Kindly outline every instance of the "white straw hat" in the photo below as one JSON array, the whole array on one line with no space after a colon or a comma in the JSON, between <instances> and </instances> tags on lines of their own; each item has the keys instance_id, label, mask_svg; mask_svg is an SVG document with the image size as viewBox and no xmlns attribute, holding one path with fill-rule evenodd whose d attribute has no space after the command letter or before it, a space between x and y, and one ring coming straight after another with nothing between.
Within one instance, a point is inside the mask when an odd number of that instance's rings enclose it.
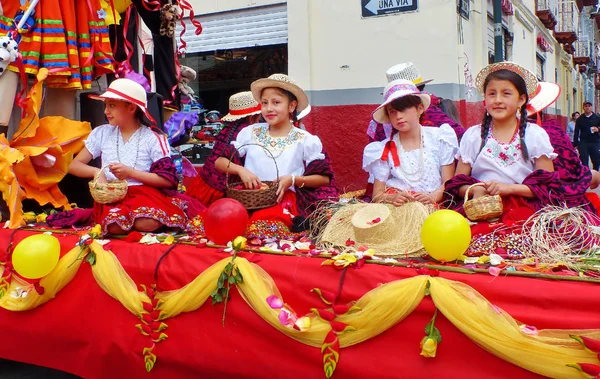
<instances>
[{"instance_id":1,"label":"white straw hat","mask_svg":"<svg viewBox=\"0 0 600 379\"><path fill-rule=\"evenodd\" d=\"M385 88L384 93L384 102L373 112L372 116L375 121L382 124L389 124L390 122L386 109L386 106L395 100L410 95L414 95L420 97L425 110L430 106L431 100L430 95L419 91L415 84L411 81L402 79L391 81Z\"/></svg>"},{"instance_id":2,"label":"white straw hat","mask_svg":"<svg viewBox=\"0 0 600 379\"><path fill-rule=\"evenodd\" d=\"M262 92L265 88L280 88L288 91L294 95L298 101L297 112L303 112L309 104L308 98L305 92L297 85L295 81L285 74L274 74L266 78L261 79L254 81L251 85L251 90L255 100L260 103L261 99L260 99Z\"/></svg>"},{"instance_id":3,"label":"white straw hat","mask_svg":"<svg viewBox=\"0 0 600 379\"><path fill-rule=\"evenodd\" d=\"M390 68L386 71L386 75L388 82L400 79L408 80L412 82L417 86L424 85L432 81L434 79L423 80L420 73L416 67L412 62L407 62L405 63L401 63Z\"/></svg>"},{"instance_id":4,"label":"white straw hat","mask_svg":"<svg viewBox=\"0 0 600 379\"><path fill-rule=\"evenodd\" d=\"M248 116L252 115L261 114L261 105L255 101L251 91L246 91L244 92L240 92L233 95L229 98L229 113L222 118L222 121L230 122L235 121Z\"/></svg>"},{"instance_id":5,"label":"white straw hat","mask_svg":"<svg viewBox=\"0 0 600 379\"><path fill-rule=\"evenodd\" d=\"M146 90L138 83L132 80L124 78L119 78L112 82L104 93L100 95L96 95L90 94L89 97L96 100L104 101L107 99L112 99L129 102L134 104L143 111L145 116L150 120L152 124L156 124L156 122L149 113L147 107L147 97Z\"/></svg>"}]
</instances>

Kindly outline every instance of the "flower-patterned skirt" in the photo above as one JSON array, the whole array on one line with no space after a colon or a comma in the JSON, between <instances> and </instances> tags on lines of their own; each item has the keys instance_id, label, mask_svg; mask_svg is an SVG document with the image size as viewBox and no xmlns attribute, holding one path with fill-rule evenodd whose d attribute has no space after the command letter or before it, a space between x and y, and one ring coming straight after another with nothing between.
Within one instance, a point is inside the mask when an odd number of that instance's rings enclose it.
<instances>
[{"instance_id":1,"label":"flower-patterned skirt","mask_svg":"<svg viewBox=\"0 0 600 379\"><path fill-rule=\"evenodd\" d=\"M132 230L136 218L148 218L153 219L170 228L178 228L182 230L186 230L187 218L184 211L184 203L180 200L166 195L156 188L142 185L139 186L129 186L126 197L118 203L108 204L103 204L95 203L94 208L94 219L96 223L101 225L104 234L106 234L108 225L115 223L121 228L126 231Z\"/></svg>"}]
</instances>

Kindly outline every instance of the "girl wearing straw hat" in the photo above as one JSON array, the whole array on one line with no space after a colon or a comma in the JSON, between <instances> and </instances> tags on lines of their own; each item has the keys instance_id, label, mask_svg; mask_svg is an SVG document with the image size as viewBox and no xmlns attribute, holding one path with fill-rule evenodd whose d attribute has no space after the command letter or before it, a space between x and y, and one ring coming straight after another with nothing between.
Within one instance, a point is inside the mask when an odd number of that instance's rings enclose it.
<instances>
[{"instance_id":1,"label":"girl wearing straw hat","mask_svg":"<svg viewBox=\"0 0 600 379\"><path fill-rule=\"evenodd\" d=\"M442 125L447 124L451 126L455 133L459 142L465 130L459 122L447 115L441 107L441 100L432 94L429 94L431 99L429 107L425 110L424 115L421 119L422 126L429 126L438 127ZM388 83L400 79L408 80L414 83L420 91L423 91L426 84L432 81L432 79L424 80L417 68L412 62L406 62L392 66L385 72ZM394 128L388 124L383 124L371 119L366 132L369 138L369 142L381 141L388 140ZM370 175L365 194L366 198L372 198L374 178Z\"/></svg>"},{"instance_id":2,"label":"girl wearing straw hat","mask_svg":"<svg viewBox=\"0 0 600 379\"><path fill-rule=\"evenodd\" d=\"M539 126L527 121L527 106L529 99L535 95L538 88L538 82L534 74L519 65L509 62L502 62L490 65L481 70L476 79L476 86L483 95L486 112L481 125L474 126L468 129L461 140L457 175L446 183L446 193L459 204L455 205L457 210L462 210L462 199L470 186L476 183L483 183L471 191L474 198L486 195L501 195L503 204L502 222L525 220L536 210L547 204L558 204L562 202L564 192L559 175L555 170L553 161L557 156L551 143L547 132Z\"/></svg>"},{"instance_id":3,"label":"girl wearing straw hat","mask_svg":"<svg viewBox=\"0 0 600 379\"><path fill-rule=\"evenodd\" d=\"M184 210L184 201L165 195L160 189L175 189L178 181L175 167L170 157L169 145L164 134L160 134L145 125L151 125L152 119L147 110L146 92L140 84L128 79L117 79L111 83L106 92L101 95L91 97L105 102L105 114L109 123L94 129L85 142L85 146L69 165L69 173L79 177L96 178L101 182L112 181L127 181L127 193L122 200L108 204L94 203L94 221L102 226L103 233L122 234L133 229L144 232L155 231L162 226L185 229L187 220ZM87 165L91 160L101 156L103 170Z\"/></svg>"},{"instance_id":4,"label":"girl wearing straw hat","mask_svg":"<svg viewBox=\"0 0 600 379\"><path fill-rule=\"evenodd\" d=\"M412 81L400 79L390 82L385 88L384 101L373 113L373 119L378 123L391 124L394 130L388 139L380 142L371 142L365 149L363 159L363 168L375 178L373 189L373 201L393 204L398 206L410 201L418 201L425 204L434 204L442 201L443 191L443 183L454 175L454 161L458 148L458 141L455 133L449 125L445 124L437 128L422 126L420 122L421 117L430 104L430 96L419 91Z\"/></svg>"},{"instance_id":5,"label":"girl wearing straw hat","mask_svg":"<svg viewBox=\"0 0 600 379\"><path fill-rule=\"evenodd\" d=\"M218 158L215 165L222 173L227 172L231 156L235 158L229 167L229 172L240 177L242 184L248 189L260 189L264 181L277 181L277 198L278 204L273 207L257 211L253 215L251 221L264 220L280 221L289 228L293 225L292 219L296 216L306 216L313 210L317 201L328 199L337 199L337 191L334 186L331 166L324 152L320 139L306 131L297 127L297 113L306 109L308 105L308 98L304 91L288 76L283 74L274 74L267 78L258 80L252 83L251 88L254 99L261 105L261 113L266 122L248 126L240 132L228 151ZM276 167L279 171L278 179Z\"/></svg>"},{"instance_id":6,"label":"girl wearing straw hat","mask_svg":"<svg viewBox=\"0 0 600 379\"><path fill-rule=\"evenodd\" d=\"M247 91L234 94L229 99L229 113L221 119L226 123L217 137L212 152L203 165L199 176L188 187L186 193L208 206L225 195L226 187L225 178L220 171L215 168L215 162L235 139L241 130L250 125L257 123L260 119L261 109L261 105L256 102L251 91Z\"/></svg>"}]
</instances>

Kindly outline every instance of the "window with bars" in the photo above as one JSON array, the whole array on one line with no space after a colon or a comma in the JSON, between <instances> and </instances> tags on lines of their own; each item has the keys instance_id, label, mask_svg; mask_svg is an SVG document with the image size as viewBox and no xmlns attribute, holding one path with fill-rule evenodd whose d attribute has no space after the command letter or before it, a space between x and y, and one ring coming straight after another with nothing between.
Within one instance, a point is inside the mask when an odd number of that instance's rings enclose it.
<instances>
[{"instance_id":1,"label":"window with bars","mask_svg":"<svg viewBox=\"0 0 600 379\"><path fill-rule=\"evenodd\" d=\"M494 24L493 17L488 13L487 31L488 47L488 52L489 64L494 62L495 47ZM503 34L503 52L504 60L511 60L512 58L513 35L509 31L505 24L502 26Z\"/></svg>"},{"instance_id":2,"label":"window with bars","mask_svg":"<svg viewBox=\"0 0 600 379\"><path fill-rule=\"evenodd\" d=\"M541 54L537 53L536 56L536 76L539 81L543 81L545 78L545 59Z\"/></svg>"}]
</instances>

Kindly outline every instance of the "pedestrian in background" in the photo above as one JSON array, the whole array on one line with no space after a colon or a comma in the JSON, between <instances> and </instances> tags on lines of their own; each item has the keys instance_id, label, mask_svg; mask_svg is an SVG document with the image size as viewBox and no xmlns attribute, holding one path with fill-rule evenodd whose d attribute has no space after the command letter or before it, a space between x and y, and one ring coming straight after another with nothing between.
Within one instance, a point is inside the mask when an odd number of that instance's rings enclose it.
<instances>
[{"instance_id":1,"label":"pedestrian in background","mask_svg":"<svg viewBox=\"0 0 600 379\"><path fill-rule=\"evenodd\" d=\"M566 134L568 135L571 142L574 143L574 138L575 124L580 115L580 112L573 112L571 116L571 120L568 122L566 130Z\"/></svg>"},{"instance_id":2,"label":"pedestrian in background","mask_svg":"<svg viewBox=\"0 0 600 379\"><path fill-rule=\"evenodd\" d=\"M578 149L582 163L587 166L589 163L589 159L591 158L594 171L600 168L600 136L598 133L598 126L600 126L600 116L592 112L592 103L588 101L583 103L584 114L578 118L575 124L575 128L573 140L574 144Z\"/></svg>"}]
</instances>

